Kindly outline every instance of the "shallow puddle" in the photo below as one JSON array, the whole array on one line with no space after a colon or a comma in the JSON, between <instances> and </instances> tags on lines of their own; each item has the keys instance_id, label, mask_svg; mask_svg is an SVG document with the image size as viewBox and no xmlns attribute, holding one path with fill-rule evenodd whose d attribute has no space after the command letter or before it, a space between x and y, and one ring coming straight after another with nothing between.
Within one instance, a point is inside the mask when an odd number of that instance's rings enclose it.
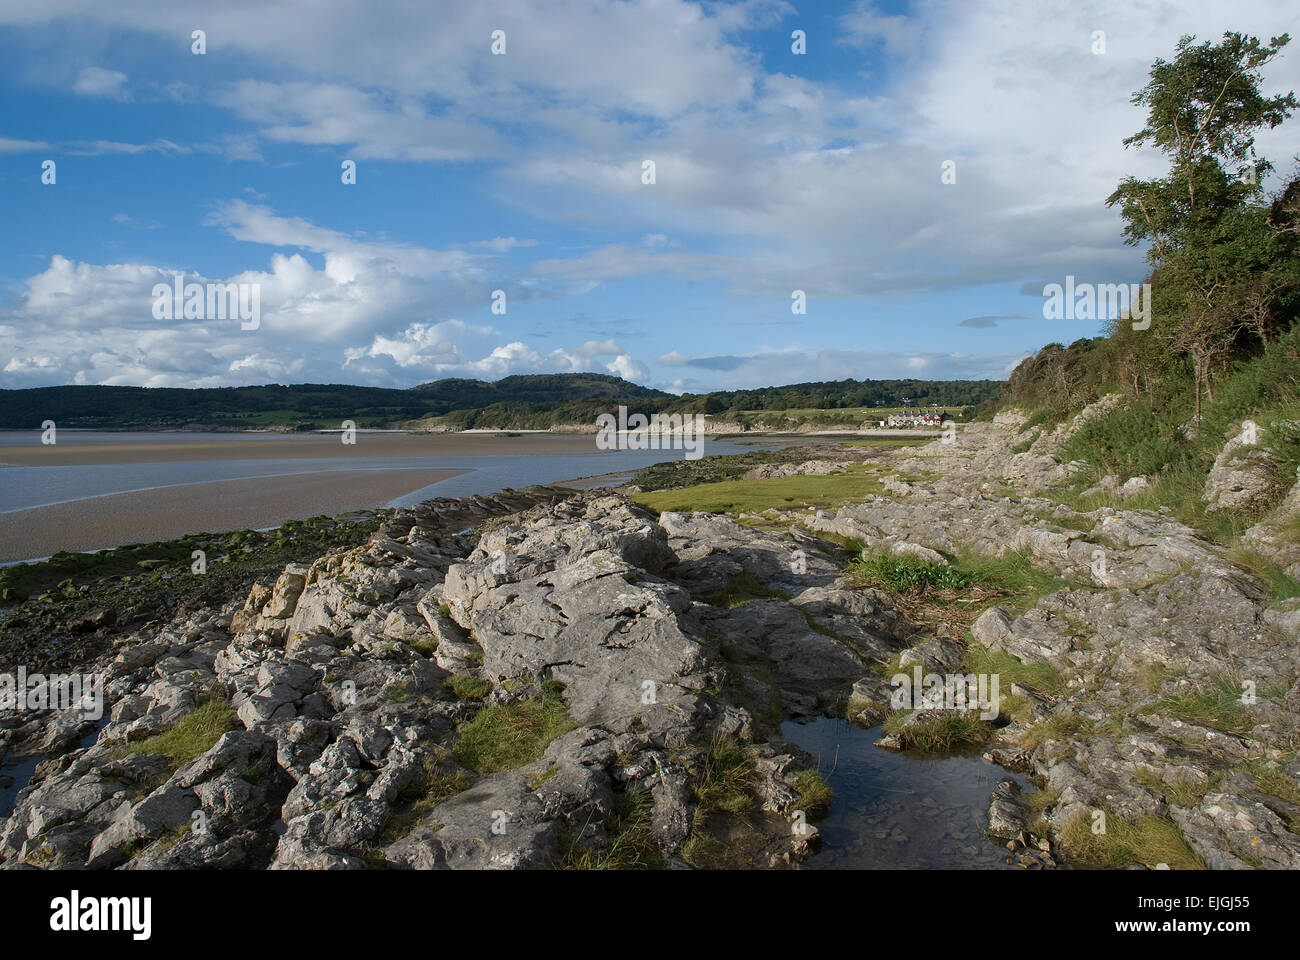
<instances>
[{"instance_id":1,"label":"shallow puddle","mask_svg":"<svg viewBox=\"0 0 1300 960\"><path fill-rule=\"evenodd\" d=\"M864 729L843 719L815 718L800 722L788 721L781 726L781 736L812 754L836 796L829 813L818 825L822 835L821 850L805 862L804 869L1011 869L1006 848L985 837L990 794L999 779L1012 775L1028 793L1035 789L1024 779L984 760L978 754L939 756L883 749L874 745L882 734L879 727Z\"/></svg>"},{"instance_id":2,"label":"shallow puddle","mask_svg":"<svg viewBox=\"0 0 1300 960\"><path fill-rule=\"evenodd\" d=\"M6 755L0 765L0 823L12 813L17 800L18 795L29 783L37 766L47 758L39 755L16 758ZM97 738L100 730L110 722L111 718L107 710L92 730L82 737L79 743L80 748L88 748Z\"/></svg>"}]
</instances>

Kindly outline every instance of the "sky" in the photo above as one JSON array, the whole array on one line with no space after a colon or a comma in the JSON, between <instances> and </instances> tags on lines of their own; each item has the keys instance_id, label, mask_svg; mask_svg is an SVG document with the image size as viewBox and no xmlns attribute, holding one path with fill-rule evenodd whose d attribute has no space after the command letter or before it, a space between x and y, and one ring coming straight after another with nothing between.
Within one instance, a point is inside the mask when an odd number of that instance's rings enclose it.
<instances>
[{"instance_id":1,"label":"sky","mask_svg":"<svg viewBox=\"0 0 1300 960\"><path fill-rule=\"evenodd\" d=\"M418 0L226 0L216 3L73 0L0 0L0 388L74 384L197 386L314 382L403 387L446 377L499 378L510 374L597 371L677 393L849 378L1000 378L1044 344L1099 334L1100 321L1044 319L1045 283L1140 283L1145 251L1123 245L1119 215L1103 202L1123 176L1161 173L1162 157L1121 145L1145 120L1129 98L1184 33L1211 40L1232 29L1267 38L1300 24L1296 0L1042 0L827 2L649 0L431 3ZM254 330L233 317L157 317L155 287L180 273L186 282L256 284L261 312ZM1259 136L1258 151L1290 174L1299 143L1295 121ZM1267 67L1265 93L1300 89L1300 43Z\"/></svg>"}]
</instances>

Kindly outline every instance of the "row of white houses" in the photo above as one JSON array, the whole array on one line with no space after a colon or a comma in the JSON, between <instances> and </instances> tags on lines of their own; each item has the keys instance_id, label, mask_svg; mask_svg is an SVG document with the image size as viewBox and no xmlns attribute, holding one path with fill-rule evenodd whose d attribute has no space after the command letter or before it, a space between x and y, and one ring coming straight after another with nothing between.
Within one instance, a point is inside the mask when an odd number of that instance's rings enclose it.
<instances>
[{"instance_id":1,"label":"row of white houses","mask_svg":"<svg viewBox=\"0 0 1300 960\"><path fill-rule=\"evenodd\" d=\"M946 416L936 411L931 412L917 412L892 414L884 421L879 421L879 426L890 427L939 428Z\"/></svg>"}]
</instances>

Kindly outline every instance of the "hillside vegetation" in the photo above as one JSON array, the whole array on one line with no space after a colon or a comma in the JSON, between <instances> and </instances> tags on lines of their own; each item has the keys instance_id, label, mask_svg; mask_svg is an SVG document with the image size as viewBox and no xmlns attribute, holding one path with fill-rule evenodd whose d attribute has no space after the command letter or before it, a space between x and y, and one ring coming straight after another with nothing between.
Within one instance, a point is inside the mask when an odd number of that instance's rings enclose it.
<instances>
[{"instance_id":1,"label":"hillside vegetation","mask_svg":"<svg viewBox=\"0 0 1300 960\"><path fill-rule=\"evenodd\" d=\"M187 389L119 386L62 386L0 391L0 429L37 429L45 419L54 420L60 427L101 428L175 427L193 424L230 428L277 426L306 430L337 426L346 418L363 428L387 427L408 421L460 411L510 405L531 409L559 409L577 398L603 402L603 408L619 402L653 406L677 399L671 395L604 374L511 376L495 382L460 379L442 380L408 389L377 388L343 384L309 384Z\"/></svg>"},{"instance_id":2,"label":"hillside vegetation","mask_svg":"<svg viewBox=\"0 0 1300 960\"><path fill-rule=\"evenodd\" d=\"M139 429L196 426L222 429L275 428L299 430L338 428L345 419L362 428L546 429L561 425L594 424L597 416L624 404L634 413L704 413L745 426L789 427L812 422L855 426L870 417L859 408L976 404L997 395L998 381L850 380L708 394L677 396L601 373L510 376L494 382L449 378L403 390L340 384L309 384L187 389L120 386L60 386L0 391L0 429L39 429L46 419L64 428Z\"/></svg>"},{"instance_id":3,"label":"hillside vegetation","mask_svg":"<svg viewBox=\"0 0 1300 960\"><path fill-rule=\"evenodd\" d=\"M1019 407L1032 415L1028 425L1048 430L1105 396L1115 393L1119 400L1068 438L1060 452L1062 459L1083 461L1091 469L1080 478L1085 486L1109 475L1155 479L1141 505L1163 505L1220 537L1231 537L1273 507L1295 480L1300 453L1300 177L1294 176L1270 197L1261 184L1274 165L1255 151L1255 133L1282 124L1298 105L1294 93L1264 97L1262 70L1291 39L1286 35L1264 42L1228 32L1218 44L1182 38L1172 61L1157 60L1132 102L1147 109L1146 126L1124 143L1157 147L1170 161L1166 176L1148 180L1126 177L1107 201L1121 210L1127 243L1148 245L1151 320L1148 329L1128 318L1111 319L1105 336L1046 346L1016 368L996 400L980 412ZM1276 482L1247 508L1207 514L1202 488L1227 440L1257 436Z\"/></svg>"}]
</instances>

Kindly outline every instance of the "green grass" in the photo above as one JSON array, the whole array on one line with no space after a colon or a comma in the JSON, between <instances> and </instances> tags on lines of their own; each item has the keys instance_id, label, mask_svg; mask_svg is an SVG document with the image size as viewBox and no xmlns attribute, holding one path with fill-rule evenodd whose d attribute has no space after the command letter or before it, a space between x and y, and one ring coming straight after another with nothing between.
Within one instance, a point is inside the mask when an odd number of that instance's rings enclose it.
<instances>
[{"instance_id":1,"label":"green grass","mask_svg":"<svg viewBox=\"0 0 1300 960\"><path fill-rule=\"evenodd\" d=\"M445 685L460 701L482 701L493 689L491 682L468 675L460 674L454 674L445 679Z\"/></svg>"},{"instance_id":2,"label":"green grass","mask_svg":"<svg viewBox=\"0 0 1300 960\"><path fill-rule=\"evenodd\" d=\"M1009 453L1013 455L1027 452L1041 434L1042 430L1030 430L1028 436L1011 447Z\"/></svg>"},{"instance_id":3,"label":"green grass","mask_svg":"<svg viewBox=\"0 0 1300 960\"><path fill-rule=\"evenodd\" d=\"M745 746L734 739L715 734L703 759L703 768L693 789L699 811L705 814L719 812L740 815L748 813L753 805L752 789L755 772L753 756Z\"/></svg>"},{"instance_id":4,"label":"green grass","mask_svg":"<svg viewBox=\"0 0 1300 960\"><path fill-rule=\"evenodd\" d=\"M1045 408L1035 411L1030 415L1021 430L1030 430L1036 427L1043 427L1051 425L1052 417L1052 410Z\"/></svg>"},{"instance_id":5,"label":"green grass","mask_svg":"<svg viewBox=\"0 0 1300 960\"><path fill-rule=\"evenodd\" d=\"M1025 795L1024 799L1034 812L1040 813L1052 807L1058 802L1060 795L1060 789L1039 789L1032 793Z\"/></svg>"},{"instance_id":6,"label":"green grass","mask_svg":"<svg viewBox=\"0 0 1300 960\"><path fill-rule=\"evenodd\" d=\"M1022 556L1013 551L1000 558L961 553L949 566L926 562L914 556L875 555L848 563L845 574L863 586L882 588L893 592L895 606L919 631L934 631L941 622L968 628L980 613L996 604L1006 608L1013 616L1030 608L1044 595L1071 587L1071 583L1034 567Z\"/></svg>"},{"instance_id":7,"label":"green grass","mask_svg":"<svg viewBox=\"0 0 1300 960\"><path fill-rule=\"evenodd\" d=\"M155 849L165 852L173 847L188 835L193 830L193 823L184 823L179 825L170 833L165 835L157 840L154 845Z\"/></svg>"},{"instance_id":8,"label":"green grass","mask_svg":"<svg viewBox=\"0 0 1300 960\"><path fill-rule=\"evenodd\" d=\"M1061 741L1088 731L1090 728L1085 719L1075 714L1053 713L1029 725L1019 736L1018 741L1022 748L1031 751L1050 741Z\"/></svg>"},{"instance_id":9,"label":"green grass","mask_svg":"<svg viewBox=\"0 0 1300 960\"><path fill-rule=\"evenodd\" d=\"M1295 779L1278 770L1260 765L1250 769L1258 789L1300 806L1300 786Z\"/></svg>"},{"instance_id":10,"label":"green grass","mask_svg":"<svg viewBox=\"0 0 1300 960\"><path fill-rule=\"evenodd\" d=\"M1247 570L1261 580L1275 600L1284 600L1300 596L1300 583L1286 574L1281 567L1252 551L1238 545L1230 551L1228 559Z\"/></svg>"},{"instance_id":11,"label":"green grass","mask_svg":"<svg viewBox=\"0 0 1300 960\"><path fill-rule=\"evenodd\" d=\"M851 561L846 571L849 576L865 585L883 588L899 594L918 594L930 589L963 589L971 584L969 576L947 564L926 561L912 554L895 555L879 553Z\"/></svg>"},{"instance_id":12,"label":"green grass","mask_svg":"<svg viewBox=\"0 0 1300 960\"><path fill-rule=\"evenodd\" d=\"M528 774L525 778L528 788L532 791L538 791L542 785L554 777L558 772L558 766L552 763L542 772Z\"/></svg>"},{"instance_id":13,"label":"green grass","mask_svg":"<svg viewBox=\"0 0 1300 960\"><path fill-rule=\"evenodd\" d=\"M1224 677L1194 689L1162 698L1139 709L1138 714L1163 714L1211 728L1237 734L1248 733L1256 723L1240 700L1244 692L1241 684L1232 678ZM1269 695L1260 689L1255 695L1262 697Z\"/></svg>"},{"instance_id":14,"label":"green grass","mask_svg":"<svg viewBox=\"0 0 1300 960\"><path fill-rule=\"evenodd\" d=\"M516 768L539 759L550 742L576 725L568 715L557 684L544 681L542 694L535 698L502 705L491 705L481 710L470 720L461 725L455 751L461 763L469 769L481 774Z\"/></svg>"},{"instance_id":15,"label":"green grass","mask_svg":"<svg viewBox=\"0 0 1300 960\"><path fill-rule=\"evenodd\" d=\"M1242 362L1215 383L1213 399L1204 404L1202 421L1192 437L1185 436L1180 428L1193 416L1188 391L1180 384L1163 386L1156 396L1131 397L1106 415L1092 420L1080 428L1062 448L1062 460L1081 460L1091 465L1091 482L1108 473L1124 477L1147 475L1154 478L1152 488L1124 505L1139 508L1169 507L1177 518L1223 544L1231 543L1294 483L1300 456L1300 432L1286 423L1300 419L1300 384L1295 375L1295 359L1300 333L1297 325L1262 354ZM1257 512L1220 511L1207 515L1201 498L1206 476L1228 437L1239 433L1243 421L1250 419L1261 427L1263 445L1273 451L1276 481L1270 502ZM1107 505L1119 505L1113 495Z\"/></svg>"},{"instance_id":16,"label":"green grass","mask_svg":"<svg viewBox=\"0 0 1300 960\"><path fill-rule=\"evenodd\" d=\"M613 832L609 846L602 850L586 850L579 847L575 836L558 865L561 869L594 870L662 869L664 865L651 832L651 817L654 801L649 791L633 789L616 796Z\"/></svg>"},{"instance_id":17,"label":"green grass","mask_svg":"<svg viewBox=\"0 0 1300 960\"><path fill-rule=\"evenodd\" d=\"M856 440L842 441L841 445L847 447L897 447L918 446L930 443L933 437L872 437Z\"/></svg>"},{"instance_id":18,"label":"green grass","mask_svg":"<svg viewBox=\"0 0 1300 960\"><path fill-rule=\"evenodd\" d=\"M1300 512L1285 517L1277 526L1277 536L1281 542L1291 544L1300 544Z\"/></svg>"},{"instance_id":19,"label":"green grass","mask_svg":"<svg viewBox=\"0 0 1300 960\"><path fill-rule=\"evenodd\" d=\"M885 493L873 465L857 464L844 473L830 476L797 476L746 481L732 480L638 494L632 498L658 512L758 513L768 509L785 510L806 507L828 507L860 502L868 495Z\"/></svg>"},{"instance_id":20,"label":"green grass","mask_svg":"<svg viewBox=\"0 0 1300 960\"><path fill-rule=\"evenodd\" d=\"M1208 779L1205 783L1201 784L1189 781L1179 781L1171 782L1166 780L1149 767L1138 767L1133 774L1134 781L1148 787L1154 792L1166 798L1168 802L1176 806L1191 806L1198 802L1204 795L1214 788L1222 777Z\"/></svg>"},{"instance_id":21,"label":"green grass","mask_svg":"<svg viewBox=\"0 0 1300 960\"><path fill-rule=\"evenodd\" d=\"M866 585L883 587L899 594L922 594L934 590L963 590L974 587L1007 595L1015 600L1019 606L1031 606L1043 595L1070 587L1071 583L1034 566L1022 555L1013 550L1000 557L962 553L949 565L927 562L915 556L879 554L851 562L845 572Z\"/></svg>"},{"instance_id":22,"label":"green grass","mask_svg":"<svg viewBox=\"0 0 1300 960\"><path fill-rule=\"evenodd\" d=\"M795 808L803 811L809 819L817 819L825 815L829 810L834 798L834 792L816 769L805 769L796 774L795 787L799 794Z\"/></svg>"},{"instance_id":23,"label":"green grass","mask_svg":"<svg viewBox=\"0 0 1300 960\"><path fill-rule=\"evenodd\" d=\"M1178 679L1186 675L1186 669L1172 667L1164 663L1155 663L1147 662L1140 667L1137 674L1137 685L1152 695L1159 694L1165 683Z\"/></svg>"},{"instance_id":24,"label":"green grass","mask_svg":"<svg viewBox=\"0 0 1300 960\"><path fill-rule=\"evenodd\" d=\"M1205 870L1205 864L1187 843L1178 826L1170 819L1149 815L1134 823L1107 811L1105 823L1106 831L1100 835L1092 833L1092 818L1083 812L1076 816L1063 828L1061 841L1070 859L1083 866L1121 868L1141 863L1151 869L1162 862L1175 870Z\"/></svg>"},{"instance_id":25,"label":"green grass","mask_svg":"<svg viewBox=\"0 0 1300 960\"><path fill-rule=\"evenodd\" d=\"M435 747L422 758L423 776L403 791L398 806L372 845L377 848L386 846L404 837L439 804L470 787L470 782L464 771L455 769L445 748Z\"/></svg>"},{"instance_id":26,"label":"green grass","mask_svg":"<svg viewBox=\"0 0 1300 960\"><path fill-rule=\"evenodd\" d=\"M775 730L783 720L781 693L773 678L770 659L764 652L758 651L757 656L746 661L734 647L724 642L719 645L719 653L732 669L728 671L725 691L728 699L746 709L759 724ZM752 678L768 689L769 696L760 702L755 696L749 686L742 681L744 677ZM723 689L719 689L711 695L719 697L723 695Z\"/></svg>"},{"instance_id":27,"label":"green grass","mask_svg":"<svg viewBox=\"0 0 1300 960\"><path fill-rule=\"evenodd\" d=\"M743 857L744 845L753 835L735 837L729 842L718 839L709 829L710 818L729 817L733 823L746 824L754 806L755 761L751 752L743 743L715 731L700 761L700 766L693 779L692 791L697 804L693 814L691 832L681 850L682 860L699 870L738 865L732 861Z\"/></svg>"},{"instance_id":28,"label":"green grass","mask_svg":"<svg viewBox=\"0 0 1300 960\"><path fill-rule=\"evenodd\" d=\"M1008 691L1012 684L1026 685L1049 697L1058 697L1066 691L1065 678L1052 666L1044 662L1026 664L1005 651L992 651L980 644L971 641L968 645L964 660L965 672L999 676L999 692Z\"/></svg>"},{"instance_id":29,"label":"green grass","mask_svg":"<svg viewBox=\"0 0 1300 960\"><path fill-rule=\"evenodd\" d=\"M900 711L889 714L882 726L883 733L897 735L906 748L925 752L946 753L984 743L991 734L991 727L972 714L954 711L940 711L921 721L904 727L903 722L910 713Z\"/></svg>"},{"instance_id":30,"label":"green grass","mask_svg":"<svg viewBox=\"0 0 1300 960\"><path fill-rule=\"evenodd\" d=\"M681 854L683 861L696 869L710 869L717 865L726 854L726 845L709 832L705 824L706 818L697 812L692 823L692 827L689 837L682 847Z\"/></svg>"},{"instance_id":31,"label":"green grass","mask_svg":"<svg viewBox=\"0 0 1300 960\"><path fill-rule=\"evenodd\" d=\"M1248 769L1253 778L1257 789L1287 801L1300 807L1300 784L1280 770L1257 764ZM1300 818L1292 818L1287 825L1287 829L1293 833L1300 834Z\"/></svg>"},{"instance_id":32,"label":"green grass","mask_svg":"<svg viewBox=\"0 0 1300 960\"><path fill-rule=\"evenodd\" d=\"M423 640L417 640L409 642L409 646L426 657L432 657L438 647L438 642L436 638L431 637Z\"/></svg>"},{"instance_id":33,"label":"green grass","mask_svg":"<svg viewBox=\"0 0 1300 960\"><path fill-rule=\"evenodd\" d=\"M996 557L965 553L959 556L955 565L972 583L1001 591L1016 599L1022 607L1032 606L1040 597L1073 586L1072 582L1036 567L1023 555L1013 550L1008 550L1002 557Z\"/></svg>"},{"instance_id":34,"label":"green grass","mask_svg":"<svg viewBox=\"0 0 1300 960\"><path fill-rule=\"evenodd\" d=\"M846 536L829 531L818 531L817 535L820 539L837 545L852 554L860 555L865 548L865 543L860 539ZM787 529L786 524L774 524L777 528Z\"/></svg>"},{"instance_id":35,"label":"green grass","mask_svg":"<svg viewBox=\"0 0 1300 960\"><path fill-rule=\"evenodd\" d=\"M213 697L196 708L167 731L132 745L127 752L133 754L159 755L167 760L169 768L173 771L203 755L227 732L236 726L235 712L223 697Z\"/></svg>"}]
</instances>

